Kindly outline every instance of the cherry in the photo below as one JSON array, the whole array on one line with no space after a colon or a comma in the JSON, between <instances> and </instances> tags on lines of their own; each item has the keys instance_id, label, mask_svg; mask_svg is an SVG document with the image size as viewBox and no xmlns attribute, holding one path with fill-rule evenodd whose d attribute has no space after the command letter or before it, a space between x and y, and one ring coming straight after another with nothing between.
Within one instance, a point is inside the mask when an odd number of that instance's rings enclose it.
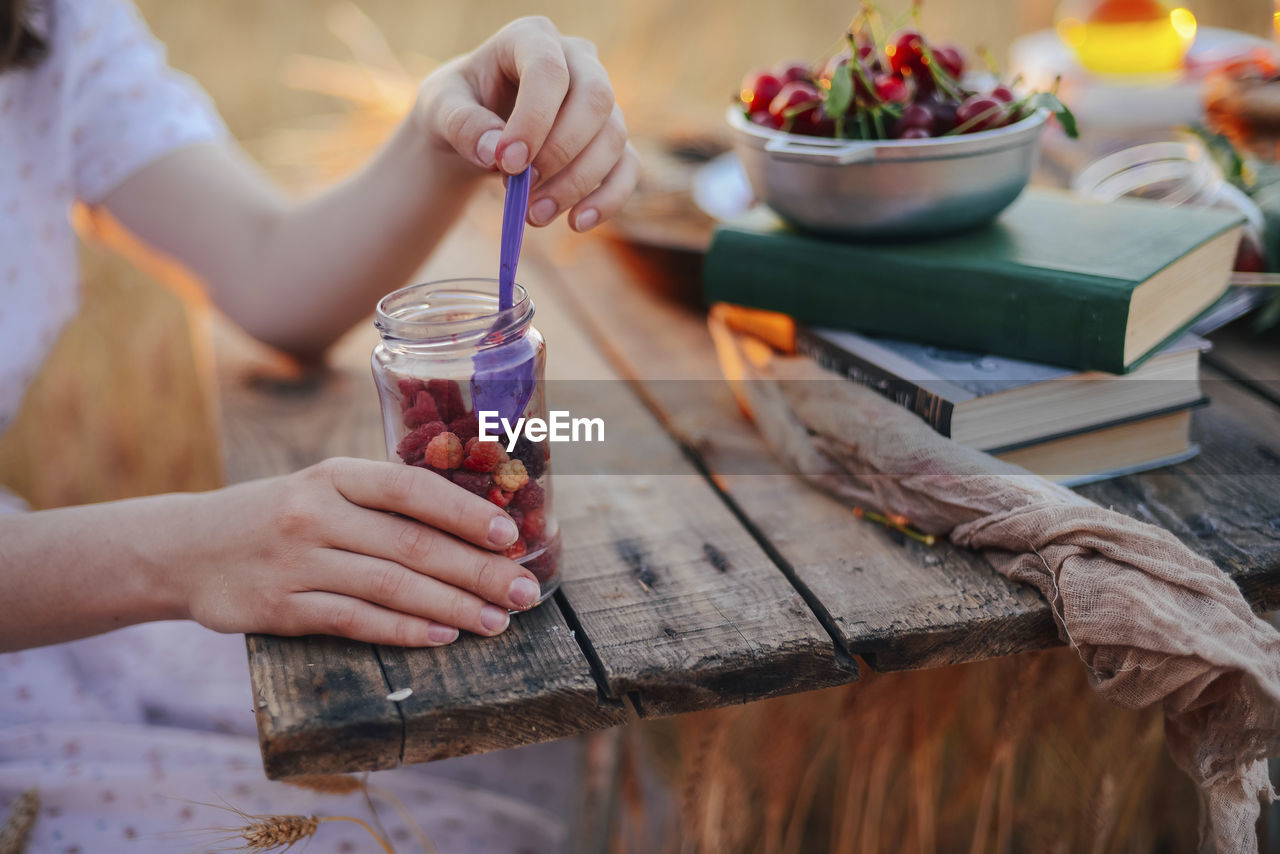
<instances>
[{"instance_id":1,"label":"cherry","mask_svg":"<svg viewBox=\"0 0 1280 854\"><path fill-rule=\"evenodd\" d=\"M858 49L858 57L861 63L875 73L880 73L884 71L880 58L876 53L874 45L870 44L861 44ZM848 53L846 50L845 54L847 57Z\"/></svg>"},{"instance_id":2,"label":"cherry","mask_svg":"<svg viewBox=\"0 0 1280 854\"><path fill-rule=\"evenodd\" d=\"M988 95L973 95L966 99L956 110L956 118L958 123L962 125L974 120L983 117L967 128L965 132L974 133L1001 126L1007 118L1004 103Z\"/></svg>"},{"instance_id":3,"label":"cherry","mask_svg":"<svg viewBox=\"0 0 1280 854\"><path fill-rule=\"evenodd\" d=\"M907 105L903 110L902 115L898 118L896 126L899 137L907 138L905 132L909 130L923 130L925 136L931 136L935 126L935 117L933 112L925 103L916 102Z\"/></svg>"},{"instance_id":4,"label":"cherry","mask_svg":"<svg viewBox=\"0 0 1280 854\"><path fill-rule=\"evenodd\" d=\"M1012 103L1015 99L1014 93L1007 85L999 85L990 92L990 96L1005 103Z\"/></svg>"},{"instance_id":5,"label":"cherry","mask_svg":"<svg viewBox=\"0 0 1280 854\"><path fill-rule=\"evenodd\" d=\"M964 70L964 59L958 48L951 46L942 47L932 50L933 56L944 71L953 78L958 79Z\"/></svg>"},{"instance_id":6,"label":"cherry","mask_svg":"<svg viewBox=\"0 0 1280 854\"><path fill-rule=\"evenodd\" d=\"M1233 269L1238 272L1266 272L1267 268L1265 258L1257 244L1251 237L1246 235L1240 242Z\"/></svg>"},{"instance_id":7,"label":"cherry","mask_svg":"<svg viewBox=\"0 0 1280 854\"><path fill-rule=\"evenodd\" d=\"M750 113L766 110L782 88L783 82L769 70L759 69L750 73L743 79L739 95L741 101L746 109Z\"/></svg>"},{"instance_id":8,"label":"cherry","mask_svg":"<svg viewBox=\"0 0 1280 854\"><path fill-rule=\"evenodd\" d=\"M776 71L776 75L784 84L789 82L808 81L811 77L811 72L809 67L806 63L798 61L792 61L778 66Z\"/></svg>"},{"instance_id":9,"label":"cherry","mask_svg":"<svg viewBox=\"0 0 1280 854\"><path fill-rule=\"evenodd\" d=\"M901 132L899 139L921 139L930 138L931 136L928 130L918 127L910 127Z\"/></svg>"},{"instance_id":10,"label":"cherry","mask_svg":"<svg viewBox=\"0 0 1280 854\"><path fill-rule=\"evenodd\" d=\"M785 119L787 112L803 105L817 105L822 100L819 91L810 83L803 81L793 81L785 84L769 104L769 112L778 117Z\"/></svg>"},{"instance_id":11,"label":"cherry","mask_svg":"<svg viewBox=\"0 0 1280 854\"><path fill-rule=\"evenodd\" d=\"M797 115L790 129L792 133L824 137L834 137L836 128L834 119L826 112L825 105L818 105Z\"/></svg>"},{"instance_id":12,"label":"cherry","mask_svg":"<svg viewBox=\"0 0 1280 854\"><path fill-rule=\"evenodd\" d=\"M958 104L954 101L940 93L935 93L922 102L932 113L934 120L932 131L935 135L941 135L953 129L957 124L957 112Z\"/></svg>"},{"instance_id":13,"label":"cherry","mask_svg":"<svg viewBox=\"0 0 1280 854\"><path fill-rule=\"evenodd\" d=\"M918 74L926 71L923 55L924 40L919 33L910 30L900 33L886 49L891 69L898 74L904 75Z\"/></svg>"},{"instance_id":14,"label":"cherry","mask_svg":"<svg viewBox=\"0 0 1280 854\"><path fill-rule=\"evenodd\" d=\"M875 77L874 82L877 97L880 101L888 103L905 103L909 101L911 96L910 89L902 78L891 75L882 74Z\"/></svg>"},{"instance_id":15,"label":"cherry","mask_svg":"<svg viewBox=\"0 0 1280 854\"><path fill-rule=\"evenodd\" d=\"M771 113L766 109L752 112L749 117L750 121L758 125L776 130L781 129L783 122L781 118Z\"/></svg>"}]
</instances>

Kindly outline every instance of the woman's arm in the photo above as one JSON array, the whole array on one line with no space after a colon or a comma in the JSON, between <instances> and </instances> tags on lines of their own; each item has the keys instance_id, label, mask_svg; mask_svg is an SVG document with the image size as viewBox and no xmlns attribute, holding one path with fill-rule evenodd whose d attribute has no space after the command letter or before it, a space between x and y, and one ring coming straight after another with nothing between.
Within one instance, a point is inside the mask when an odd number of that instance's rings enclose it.
<instances>
[{"instance_id":1,"label":"woman's arm","mask_svg":"<svg viewBox=\"0 0 1280 854\"><path fill-rule=\"evenodd\" d=\"M453 641L461 629L488 636L500 633L509 625L508 609L522 610L535 604L541 587L532 573L498 553L519 537L515 523L496 506L419 467L351 459L333 459L293 475L256 481L209 493L169 495L0 517L0 600L6 608L0 623L0 652L70 640L145 621L190 618L221 632L261 632L285 635L334 634L368 642L409 646L435 646Z\"/></svg>"},{"instance_id":2,"label":"woman's arm","mask_svg":"<svg viewBox=\"0 0 1280 854\"><path fill-rule=\"evenodd\" d=\"M584 231L613 214L634 189L638 168L605 72L588 41L562 37L546 19L530 18L512 23L471 54L448 63L424 81L416 105L379 152L358 173L301 205L286 200L236 146L209 144L182 149L131 176L105 198L104 206L142 241L177 260L203 280L216 304L254 336L302 356L317 354L371 309L378 298L406 281L456 219L481 176L499 169L512 175L531 163L537 172L529 222L541 226L568 210L572 226Z\"/></svg>"}]
</instances>

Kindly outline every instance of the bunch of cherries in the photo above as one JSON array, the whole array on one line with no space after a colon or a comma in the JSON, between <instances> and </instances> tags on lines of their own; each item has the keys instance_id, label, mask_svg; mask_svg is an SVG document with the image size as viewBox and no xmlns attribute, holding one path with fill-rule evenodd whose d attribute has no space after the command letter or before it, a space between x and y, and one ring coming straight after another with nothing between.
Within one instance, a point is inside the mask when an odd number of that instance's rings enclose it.
<instances>
[{"instance_id":1,"label":"bunch of cherries","mask_svg":"<svg viewBox=\"0 0 1280 854\"><path fill-rule=\"evenodd\" d=\"M919 139L984 131L1014 123L1030 114L1027 98L1018 99L1008 85L998 85L984 93L967 90L961 83L966 58L953 46L930 46L917 31L903 31L886 44L882 54L866 34L848 34L848 46L818 69L798 61L748 73L737 96L747 118L757 125L798 134L849 139Z\"/></svg>"}]
</instances>

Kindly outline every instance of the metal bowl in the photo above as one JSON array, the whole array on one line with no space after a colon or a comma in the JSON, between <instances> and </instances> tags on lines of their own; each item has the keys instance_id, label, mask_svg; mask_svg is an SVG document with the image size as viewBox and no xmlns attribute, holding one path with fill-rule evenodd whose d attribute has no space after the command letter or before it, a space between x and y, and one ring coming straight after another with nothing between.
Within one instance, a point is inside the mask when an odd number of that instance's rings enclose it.
<instances>
[{"instance_id":1,"label":"metal bowl","mask_svg":"<svg viewBox=\"0 0 1280 854\"><path fill-rule=\"evenodd\" d=\"M738 108L729 107L728 122L734 131L735 147L756 196L787 221L804 230L857 238L930 236L974 228L990 221L1015 200L1028 182L1039 152L1038 143L1050 113L1043 109L1007 127L965 135L917 140L854 141L803 136L772 130L751 123Z\"/></svg>"}]
</instances>

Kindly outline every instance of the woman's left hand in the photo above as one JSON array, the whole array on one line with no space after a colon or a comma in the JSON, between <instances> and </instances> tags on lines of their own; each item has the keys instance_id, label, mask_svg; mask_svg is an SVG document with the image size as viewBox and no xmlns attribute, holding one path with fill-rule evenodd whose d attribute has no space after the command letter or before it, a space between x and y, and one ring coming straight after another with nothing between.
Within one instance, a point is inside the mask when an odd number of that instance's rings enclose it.
<instances>
[{"instance_id":1,"label":"woman's left hand","mask_svg":"<svg viewBox=\"0 0 1280 854\"><path fill-rule=\"evenodd\" d=\"M544 16L514 20L475 50L444 65L428 77L421 86L414 116L433 144L455 151L466 161L482 169L516 174L532 164L534 178L528 221L535 226L545 225L567 210L569 224L577 231L586 231L616 213L630 196L638 177L638 158L627 140L627 132L610 83L592 42L562 35Z\"/></svg>"}]
</instances>

